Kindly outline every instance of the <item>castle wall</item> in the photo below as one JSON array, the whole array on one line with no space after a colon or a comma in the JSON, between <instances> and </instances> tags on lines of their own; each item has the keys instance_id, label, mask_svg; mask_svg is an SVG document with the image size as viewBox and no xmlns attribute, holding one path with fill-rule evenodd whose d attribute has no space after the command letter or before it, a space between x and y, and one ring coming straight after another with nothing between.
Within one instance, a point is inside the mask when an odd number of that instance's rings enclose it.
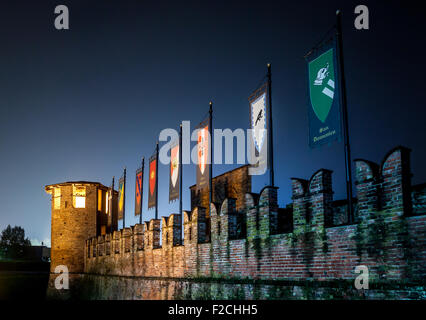
<instances>
[{"instance_id":1,"label":"castle wall","mask_svg":"<svg viewBox=\"0 0 426 320\"><path fill-rule=\"evenodd\" d=\"M244 210L245 205L244 196L246 193L251 192L251 177L248 173L249 165L245 165L215 177L212 179L213 193L213 203L222 203L227 198L236 198L236 210ZM209 192L208 187L198 191L196 184L190 187L191 195L191 211L196 207L201 207L208 208L209 200Z\"/></svg>"},{"instance_id":2,"label":"castle wall","mask_svg":"<svg viewBox=\"0 0 426 320\"><path fill-rule=\"evenodd\" d=\"M426 215L413 215L410 198L411 192L408 150L401 147L393 150L386 156L380 167L364 160L356 160L356 182L358 197L355 224L326 228L325 220L333 213L331 171L323 169L319 170L308 180L292 178L293 202L293 232L281 233L278 222L277 188L265 187L260 194L245 193L244 210L246 221L246 234L244 238L232 240L232 236L235 232L235 214L237 210L236 198L226 198L220 205L211 203L211 238L206 233L206 208L196 207L190 212L185 212L183 221L184 235L183 243L179 231L182 223L176 214L162 220L162 229L158 220L118 231L113 234L86 240L85 272L91 274L170 278L194 278L201 277L275 280L280 279L294 280L313 279L318 280L353 279L358 275L353 272L357 265L366 265L369 269L370 280L379 281L422 281L426 275ZM159 240L161 232L163 236L161 247Z\"/></svg>"}]
</instances>

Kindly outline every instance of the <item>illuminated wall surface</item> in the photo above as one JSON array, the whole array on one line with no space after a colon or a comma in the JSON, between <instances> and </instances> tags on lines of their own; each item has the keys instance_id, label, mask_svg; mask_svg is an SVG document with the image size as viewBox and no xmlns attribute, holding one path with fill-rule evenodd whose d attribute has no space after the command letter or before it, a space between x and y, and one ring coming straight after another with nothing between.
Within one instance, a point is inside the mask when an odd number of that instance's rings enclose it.
<instances>
[{"instance_id":1,"label":"illuminated wall surface","mask_svg":"<svg viewBox=\"0 0 426 320\"><path fill-rule=\"evenodd\" d=\"M70 272L82 272L84 269L84 254L82 248L87 237L92 237L98 235L105 234L117 229L117 224L116 209L109 212L107 201L108 188L98 183L81 181L69 182L46 186L46 191L52 195L51 242L51 271L54 272L56 265L65 265L69 268ZM117 196L115 193L113 204L113 208L116 208Z\"/></svg>"},{"instance_id":2,"label":"illuminated wall surface","mask_svg":"<svg viewBox=\"0 0 426 320\"><path fill-rule=\"evenodd\" d=\"M344 205L333 200L331 171L322 168L308 180L292 178L293 204L285 208L277 208L277 188L265 187L260 194L246 193L211 205L211 215L206 214L206 208L197 206L192 211L183 213L183 239L181 234L182 223L180 216L175 214L103 235L96 233L95 218L76 212L74 208L60 213L62 218L52 215L52 267L67 260L72 262L70 272L82 273L86 283L97 283L93 298L118 298L124 291L112 293L105 279L109 279L119 287L125 282L131 281L133 291L126 294L134 298L153 299L202 297L203 293L217 297L230 298L238 296L248 298L266 298L272 296L280 298L305 297L306 282L320 284L326 287L312 292L323 297L344 296L342 290L350 296L420 298L425 292L421 284L426 274L425 236L426 218L425 211L426 189L424 185L412 187L410 183L410 150L399 146L388 153L380 165L364 160L355 160L357 198L355 222L348 225ZM368 266L371 285L370 289L361 292L354 289L355 267L361 265ZM246 166L229 173L228 177L233 176L232 183L241 186L247 182ZM76 223L71 237L56 234L55 226L67 223ZM86 209L95 204L91 199L95 186L86 185ZM134 280L119 280L115 277L99 277L95 275L124 276ZM238 286L231 290L223 289L232 283ZM398 290L392 285L396 283L407 287ZM55 249L58 243L65 245L62 249ZM245 205L238 208L237 203L242 200ZM76 230L81 229L81 234L77 237ZM220 278L224 286L217 285ZM66 192L62 189L62 196L66 197ZM74 250L71 258L68 250ZM227 180L225 174L221 181Z\"/></svg>"}]
</instances>

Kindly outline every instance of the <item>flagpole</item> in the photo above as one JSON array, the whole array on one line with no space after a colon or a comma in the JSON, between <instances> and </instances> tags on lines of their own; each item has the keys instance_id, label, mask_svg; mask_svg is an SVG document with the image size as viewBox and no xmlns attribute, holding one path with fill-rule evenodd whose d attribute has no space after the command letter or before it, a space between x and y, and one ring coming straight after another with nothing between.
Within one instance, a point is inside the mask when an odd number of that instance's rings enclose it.
<instances>
[{"instance_id":1,"label":"flagpole","mask_svg":"<svg viewBox=\"0 0 426 320\"><path fill-rule=\"evenodd\" d=\"M271 83L272 85L271 72L271 64L269 63L267 64L268 72L267 76L268 78L268 93L269 115L269 147L270 179L270 185L274 187L274 168L273 147L273 132L272 111L272 88Z\"/></svg>"},{"instance_id":2,"label":"flagpole","mask_svg":"<svg viewBox=\"0 0 426 320\"><path fill-rule=\"evenodd\" d=\"M212 112L213 114L212 106L213 104L210 100L209 107L209 130L210 138L209 136L210 142L209 140L210 147L209 154L210 152L210 157L209 172L210 170L209 179L209 205L208 203L209 208L208 213L209 211L209 218L211 218L211 203L213 198L212 195L212 176L213 172L212 171L213 147L212 142L213 144L213 138L212 131L213 133L212 126Z\"/></svg>"},{"instance_id":3,"label":"flagpole","mask_svg":"<svg viewBox=\"0 0 426 320\"><path fill-rule=\"evenodd\" d=\"M179 197L180 195L179 204L179 211L181 218L182 225L183 225L182 206L182 180L183 176L182 167L182 124L180 124L179 141L179 185Z\"/></svg>"},{"instance_id":4,"label":"flagpole","mask_svg":"<svg viewBox=\"0 0 426 320\"><path fill-rule=\"evenodd\" d=\"M114 178L115 178L113 175L112 182L111 198L110 205L111 221L111 233L116 230L113 230L113 217L114 219L113 210L114 194Z\"/></svg>"},{"instance_id":5,"label":"flagpole","mask_svg":"<svg viewBox=\"0 0 426 320\"><path fill-rule=\"evenodd\" d=\"M142 211L143 205L142 207L143 197L143 187L144 169L144 157L142 157L142 162L141 171L142 169L141 176L140 194L140 214L139 223L142 224Z\"/></svg>"},{"instance_id":6,"label":"flagpole","mask_svg":"<svg viewBox=\"0 0 426 320\"><path fill-rule=\"evenodd\" d=\"M158 219L158 165L159 157L158 159L159 151L159 143L157 140L156 147L156 175L155 179L156 179L155 185L156 191L156 197L155 214L155 219Z\"/></svg>"},{"instance_id":7,"label":"flagpole","mask_svg":"<svg viewBox=\"0 0 426 320\"><path fill-rule=\"evenodd\" d=\"M346 186L348 206L348 222L350 223L354 221L353 211L352 196L352 180L351 159L350 142L349 138L348 121L347 101L346 92L346 88L344 68L343 49L342 27L341 22L341 11L337 10L336 14L337 24L337 49L338 51L337 58L340 71L341 94L342 110L343 116L344 138L345 161L346 177Z\"/></svg>"}]
</instances>

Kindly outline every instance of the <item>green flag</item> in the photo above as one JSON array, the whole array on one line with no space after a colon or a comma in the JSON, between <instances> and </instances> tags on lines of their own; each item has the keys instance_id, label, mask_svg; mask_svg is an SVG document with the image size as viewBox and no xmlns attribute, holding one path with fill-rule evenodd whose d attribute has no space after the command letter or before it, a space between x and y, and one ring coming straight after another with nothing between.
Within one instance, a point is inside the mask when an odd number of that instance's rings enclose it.
<instances>
[{"instance_id":1,"label":"green flag","mask_svg":"<svg viewBox=\"0 0 426 320\"><path fill-rule=\"evenodd\" d=\"M313 148L328 143L332 141L341 139L341 108L338 90L339 82L337 76L336 50L335 41L328 42L328 44L316 49L313 53L309 55L308 61L308 81L309 103L309 145Z\"/></svg>"}]
</instances>

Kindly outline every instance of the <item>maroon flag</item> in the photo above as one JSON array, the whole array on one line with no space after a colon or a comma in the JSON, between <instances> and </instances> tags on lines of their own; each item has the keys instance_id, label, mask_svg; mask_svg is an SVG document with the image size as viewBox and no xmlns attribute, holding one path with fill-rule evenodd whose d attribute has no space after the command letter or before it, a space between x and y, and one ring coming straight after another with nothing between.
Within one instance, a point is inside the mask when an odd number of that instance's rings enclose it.
<instances>
[{"instance_id":1,"label":"maroon flag","mask_svg":"<svg viewBox=\"0 0 426 320\"><path fill-rule=\"evenodd\" d=\"M142 191L143 185L143 168L139 168L136 172L135 194L135 216L139 216L142 212L142 195L143 189Z\"/></svg>"},{"instance_id":2,"label":"maroon flag","mask_svg":"<svg viewBox=\"0 0 426 320\"><path fill-rule=\"evenodd\" d=\"M118 220L120 220L124 218L125 194L125 179L123 175L119 180L119 187L118 206Z\"/></svg>"},{"instance_id":3,"label":"maroon flag","mask_svg":"<svg viewBox=\"0 0 426 320\"><path fill-rule=\"evenodd\" d=\"M150 158L149 165L149 185L148 204L148 208L156 207L156 203L157 185L157 156L155 155Z\"/></svg>"},{"instance_id":4,"label":"maroon flag","mask_svg":"<svg viewBox=\"0 0 426 320\"><path fill-rule=\"evenodd\" d=\"M210 143L209 122L209 118L201 123L198 127L198 138L197 151L198 162L196 175L197 179L197 185L198 189L203 189L209 186L210 170L209 160L210 158Z\"/></svg>"},{"instance_id":5,"label":"maroon flag","mask_svg":"<svg viewBox=\"0 0 426 320\"><path fill-rule=\"evenodd\" d=\"M177 140L171 148L170 170L169 191L169 202L170 202L179 198L179 192L180 194L179 185L179 179L180 175L179 168L179 157L180 153L179 144Z\"/></svg>"}]
</instances>

